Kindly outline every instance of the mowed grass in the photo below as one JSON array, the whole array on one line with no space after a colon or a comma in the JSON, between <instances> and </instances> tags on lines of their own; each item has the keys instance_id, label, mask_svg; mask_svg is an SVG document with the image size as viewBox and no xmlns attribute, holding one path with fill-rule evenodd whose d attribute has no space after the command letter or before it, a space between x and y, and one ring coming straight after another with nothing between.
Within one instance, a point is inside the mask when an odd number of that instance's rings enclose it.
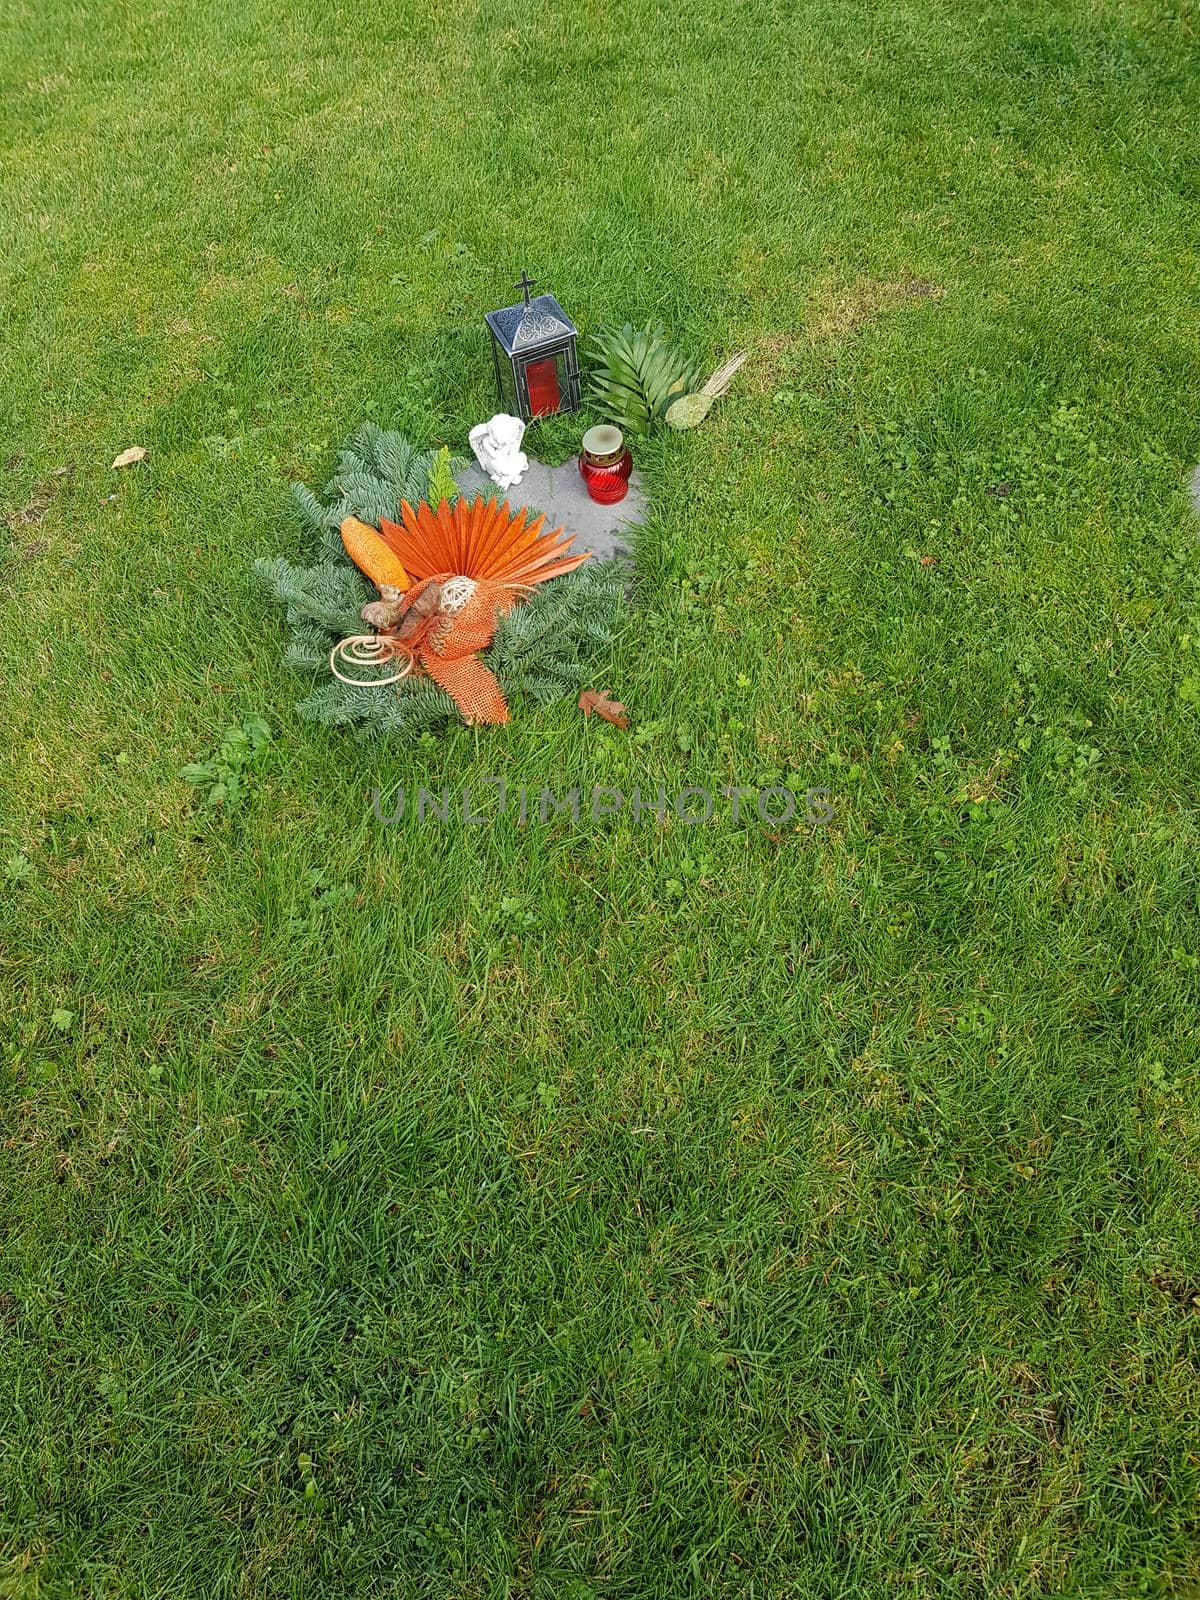
<instances>
[{"instance_id":1,"label":"mowed grass","mask_svg":"<svg viewBox=\"0 0 1200 1600\"><path fill-rule=\"evenodd\" d=\"M2 1145L0 1308L0 1593L13 1597L890 1597L1190 1595L1200 1580L1196 1032L1200 560L1184 480L1200 453L1196 235L1197 35L1189 7L1146 0L651 5L381 5L9 2L0 23L0 409ZM702 360L745 346L753 359L706 427L641 453L654 495L626 630L601 677L634 715L628 735L564 707L519 711L508 729L374 748L297 721L279 622L250 577L254 555L302 550L285 485L324 482L337 443L365 418L456 448L493 403L481 318L526 266L589 328L657 315ZM381 827L370 790L478 784L491 773L532 786L826 785L837 812L827 827L601 821ZM275 733L238 816L202 816L177 772L253 712ZM555 423L531 447L565 457L577 429ZM107 463L136 442L150 461L119 475Z\"/></svg>"}]
</instances>

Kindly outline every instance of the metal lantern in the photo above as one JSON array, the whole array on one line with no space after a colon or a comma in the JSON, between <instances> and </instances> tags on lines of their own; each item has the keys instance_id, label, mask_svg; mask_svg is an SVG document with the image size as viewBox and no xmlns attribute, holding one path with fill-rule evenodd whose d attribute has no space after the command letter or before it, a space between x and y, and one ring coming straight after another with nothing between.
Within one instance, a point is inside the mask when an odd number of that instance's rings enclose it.
<instances>
[{"instance_id":1,"label":"metal lantern","mask_svg":"<svg viewBox=\"0 0 1200 1600\"><path fill-rule=\"evenodd\" d=\"M529 298L534 282L525 271L515 286L523 292L523 302L487 314L501 408L526 420L577 410L580 404L580 382L577 349L577 329L551 294Z\"/></svg>"}]
</instances>

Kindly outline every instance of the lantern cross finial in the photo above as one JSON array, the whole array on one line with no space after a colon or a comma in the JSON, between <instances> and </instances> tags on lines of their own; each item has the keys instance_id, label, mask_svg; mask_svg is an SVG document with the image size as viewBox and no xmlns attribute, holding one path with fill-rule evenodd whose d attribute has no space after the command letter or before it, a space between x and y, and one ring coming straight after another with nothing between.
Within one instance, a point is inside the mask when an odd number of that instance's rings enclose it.
<instances>
[{"instance_id":1,"label":"lantern cross finial","mask_svg":"<svg viewBox=\"0 0 1200 1600\"><path fill-rule=\"evenodd\" d=\"M532 280L529 276L527 270L523 269L522 275L520 279L514 286L522 291L524 296L524 302L527 307L530 303L530 296L529 291L535 284L536 280Z\"/></svg>"}]
</instances>

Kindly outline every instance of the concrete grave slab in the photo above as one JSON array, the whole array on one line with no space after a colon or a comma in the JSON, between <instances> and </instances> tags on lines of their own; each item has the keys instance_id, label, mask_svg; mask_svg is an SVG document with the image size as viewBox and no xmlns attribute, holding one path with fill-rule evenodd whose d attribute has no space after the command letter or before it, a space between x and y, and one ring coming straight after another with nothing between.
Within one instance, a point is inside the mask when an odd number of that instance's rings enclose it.
<instances>
[{"instance_id":1,"label":"concrete grave slab","mask_svg":"<svg viewBox=\"0 0 1200 1600\"><path fill-rule=\"evenodd\" d=\"M525 506L547 515L547 526L561 526L569 533L576 535L575 550L590 550L600 559L631 559L628 530L645 522L650 507L638 470L633 470L626 498L615 505L600 505L588 497L575 458L558 467L532 460L520 483L505 491L497 491L480 468L472 463L457 474L457 481L463 494L472 497L485 485L514 508Z\"/></svg>"}]
</instances>

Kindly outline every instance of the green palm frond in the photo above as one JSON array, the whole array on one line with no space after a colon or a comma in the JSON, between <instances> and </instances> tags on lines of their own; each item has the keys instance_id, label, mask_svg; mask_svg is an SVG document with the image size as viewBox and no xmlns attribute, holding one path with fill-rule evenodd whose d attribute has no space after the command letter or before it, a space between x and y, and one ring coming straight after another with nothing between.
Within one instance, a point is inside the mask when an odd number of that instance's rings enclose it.
<instances>
[{"instance_id":1,"label":"green palm frond","mask_svg":"<svg viewBox=\"0 0 1200 1600\"><path fill-rule=\"evenodd\" d=\"M697 386L698 373L665 343L661 326L653 323L639 329L627 324L619 330L602 332L594 338L590 352L595 362L589 377L589 399L627 433L644 436L661 423L671 403Z\"/></svg>"}]
</instances>

